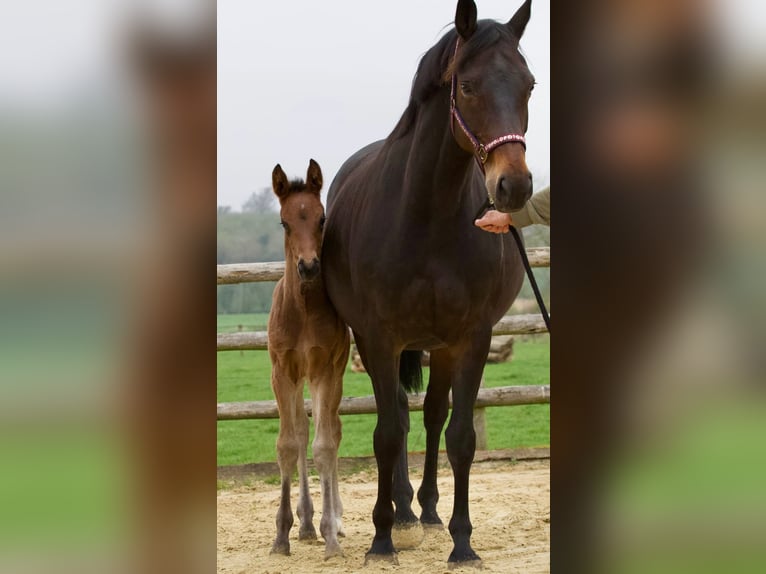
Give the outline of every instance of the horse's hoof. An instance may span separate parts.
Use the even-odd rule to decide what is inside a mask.
[[[298,539],[301,541],[313,541],[317,540],[317,534],[315,529],[313,525],[308,526],[310,527],[303,527],[300,529]]]
[[[451,571],[457,568],[474,568],[479,570],[483,568],[483,564],[481,560],[477,559],[478,560],[472,560],[457,562],[449,562],[448,566]]]
[[[427,516],[421,515],[420,521],[424,529],[433,529],[442,530],[444,529],[444,525],[442,521],[435,513]]]
[[[329,544],[325,549],[324,560],[327,560],[337,556],[341,557],[345,556],[339,544],[336,544],[331,546]]]
[[[369,552],[365,556],[365,566],[371,563],[378,562],[383,563],[387,563],[399,566],[398,558],[396,552],[385,554],[381,554]]]
[[[472,567],[480,570],[483,566],[480,558],[469,546],[468,550],[458,553],[454,549],[448,558],[449,568],[452,569],[459,567]]]
[[[392,532],[392,538],[394,546],[397,550],[413,549],[420,545],[425,537],[425,533],[419,521],[393,525]]]
[[[275,541],[270,551],[270,555],[277,555],[290,556],[290,547],[289,542],[279,542]]]

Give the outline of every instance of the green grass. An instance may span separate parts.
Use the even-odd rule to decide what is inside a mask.
[[[218,402],[273,400],[270,379],[271,367],[267,351],[218,352]],[[526,406],[493,407],[486,410],[489,449],[500,449],[527,446],[544,446],[549,444],[549,405],[524,405]],[[275,461],[275,445],[279,427],[279,419],[267,420],[223,421],[218,423],[218,465],[225,465]],[[537,385],[549,383],[549,343],[547,335],[539,338],[515,342],[513,360],[509,363],[487,365],[485,371],[485,386],[490,387],[513,385]],[[339,455],[344,457],[373,455],[372,435],[376,420],[374,415],[342,415],[343,435]],[[368,375],[355,373],[347,369],[344,379],[344,396],[365,396],[373,394]],[[422,421],[422,412],[412,412],[408,448],[412,452],[423,451],[425,447],[425,432]],[[242,322],[242,315],[219,316],[219,331]],[[257,316],[246,316],[251,323],[259,320]],[[424,381],[429,376],[427,367],[424,371]],[[445,449],[443,436],[441,448]],[[307,385],[304,394],[308,396]]]
[[[221,333],[228,332],[237,332],[241,324],[243,331],[266,331],[269,313],[249,313],[247,314],[219,314],[217,321],[217,332]]]

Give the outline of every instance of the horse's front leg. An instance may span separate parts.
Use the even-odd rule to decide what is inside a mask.
[[[272,386],[277,402],[280,415],[279,435],[277,441],[277,456],[281,477],[281,491],[280,502],[276,518],[277,533],[271,550],[272,554],[290,555],[289,533],[294,521],[290,500],[291,488],[291,480],[296,468],[299,455],[299,442],[295,408],[296,384],[293,377],[273,359]]]
[[[310,383],[315,433],[313,444],[313,457],[320,479],[322,498],[322,517],[320,523],[320,532],[325,541],[325,559],[343,554],[338,539],[338,524],[336,506],[336,489],[332,479],[337,478],[337,456],[340,438],[340,422],[338,410],[342,390],[334,389],[334,372],[327,372],[327,362],[325,357],[318,357],[317,363],[325,367],[312,375]]]
[[[452,361],[447,350],[443,349],[431,353],[429,382],[424,403],[424,424],[426,431],[426,452],[422,483],[418,491],[418,500],[422,509],[420,520],[424,527],[443,528],[443,523],[437,512],[437,504],[439,497],[437,481],[438,453],[441,433],[449,411],[449,396]]]
[[[473,424],[473,410],[490,344],[491,336],[491,328],[481,333],[476,333],[460,347],[449,349],[455,360],[455,375],[452,385],[453,409],[446,432],[446,441],[448,456],[454,474],[454,500],[453,513],[449,525],[449,530],[455,546],[449,557],[449,563],[469,563],[480,566],[480,559],[471,546],[472,525],[470,520],[468,499],[470,471],[475,452],[476,442]]]
[[[297,508],[297,512],[300,522],[299,534],[298,538],[302,541],[312,541],[317,539],[316,531],[313,523],[314,509],[309,487],[307,463],[307,451],[309,435],[309,420],[305,409],[303,395],[303,383],[301,382],[295,396],[296,427],[299,446],[298,458],[299,484],[299,498]]]
[[[374,449],[378,470],[378,494],[373,513],[373,520],[376,531],[370,550],[366,553],[366,561],[377,559],[381,559],[397,563],[396,554],[391,535],[395,516],[392,500],[392,487],[394,470],[403,447],[405,434],[398,408],[399,375],[399,349],[384,341],[375,341],[375,344],[367,345],[367,341],[355,334],[358,347],[364,348],[365,366],[372,380],[377,409],[377,422],[374,432]]]
[[[393,530],[393,538],[397,550],[414,548],[423,541],[423,532],[418,519],[412,510],[412,503],[414,492],[409,477],[407,450],[407,436],[409,432],[410,424],[408,401],[407,393],[400,384],[397,397],[400,421],[404,428],[404,444],[394,470],[393,487],[393,499],[395,506],[395,520]]]

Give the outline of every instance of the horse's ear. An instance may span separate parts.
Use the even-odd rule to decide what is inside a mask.
[[[318,194],[320,193],[323,183],[323,178],[320,166],[318,164],[315,160],[311,159],[309,163],[307,174],[307,179],[306,179],[308,191]]]
[[[282,169],[280,164],[277,164],[272,173],[272,183],[274,192],[281,201],[287,196],[289,188],[289,183],[286,175]]]
[[[531,14],[531,0],[526,0],[516,12],[508,23],[508,27],[517,39],[521,39]]]
[[[459,0],[457,6],[455,18],[455,27],[458,34],[463,40],[467,40],[475,33],[477,18],[477,9],[474,0]]]

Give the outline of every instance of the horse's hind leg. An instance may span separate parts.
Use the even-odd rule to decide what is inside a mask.
[[[424,527],[443,528],[443,523],[437,512],[437,503],[439,499],[439,493],[437,484],[438,451],[442,430],[448,414],[449,406],[450,375],[451,363],[447,350],[439,350],[431,353],[431,365],[429,382],[424,403],[424,424],[426,431],[426,453],[422,483],[418,491],[418,500],[422,509],[420,520]]]
[[[299,443],[295,421],[294,396],[296,392],[294,381],[288,376],[275,364],[272,373],[272,385],[277,401],[280,414],[280,426],[277,444],[277,458],[281,475],[281,497],[276,519],[277,534],[271,550],[272,554],[290,555],[289,533],[294,521],[290,500],[292,477],[295,471],[299,452]]]
[[[313,522],[314,508],[309,489],[307,462],[307,453],[309,433],[309,420],[305,410],[303,396],[303,384],[301,384],[300,389],[295,396],[296,422],[299,449],[298,460],[299,482],[299,498],[297,512],[300,522],[298,539],[302,541],[311,541],[317,539],[316,531]]]

